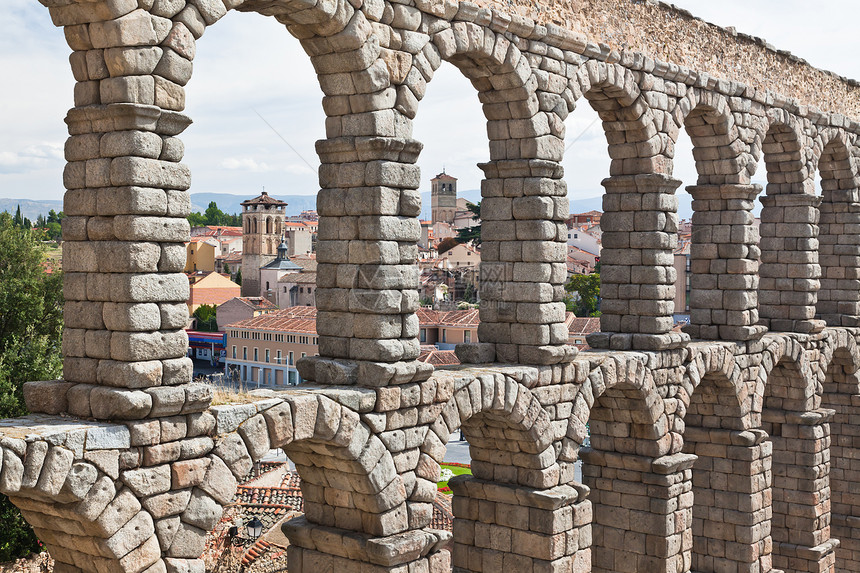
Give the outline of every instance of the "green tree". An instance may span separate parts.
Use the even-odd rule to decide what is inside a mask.
[[[196,213],[192,213],[188,215],[187,219],[192,227],[206,226],[207,222],[205,216],[198,212]]]
[[[242,284],[242,272],[241,268],[239,268],[234,279],[235,283],[241,286]]]
[[[214,332],[218,330],[217,319],[217,308],[213,305],[203,304],[194,311],[193,316],[197,318],[197,330],[201,331]]]
[[[481,245],[481,224],[480,224],[460,229],[456,238],[457,242],[462,243],[472,242],[476,246]],[[480,201],[476,204],[468,202],[466,204],[468,210],[472,212],[473,216],[472,217],[473,220],[480,221],[481,202]]]
[[[223,271],[226,274],[230,274],[231,272],[231,270],[229,264],[225,262],[224,264]]]
[[[213,200],[208,206],[204,213],[203,213],[209,225],[224,225],[227,216],[217,205]]]
[[[218,207],[216,202],[211,201],[203,213],[198,212],[189,214],[187,218],[191,226],[241,226],[241,216],[236,214],[226,214]]]
[[[35,233],[24,227],[17,213],[15,218],[6,213],[0,213],[0,418],[16,417],[27,413],[23,397],[23,384],[28,381],[57,379],[61,374],[62,290],[62,277],[59,272],[49,275],[43,270],[44,250]],[[17,510],[4,495],[0,498],[0,561],[8,561],[39,549],[38,541]]]
[[[600,273],[592,273],[587,275],[573,274],[565,286],[566,291],[571,294],[567,302],[568,309],[580,317],[595,316],[599,316],[600,277]]]

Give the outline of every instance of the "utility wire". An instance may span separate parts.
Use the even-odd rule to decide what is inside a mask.
[[[584,136],[587,131],[591,129],[592,126],[601,118],[597,117],[585,128],[572,140],[570,142],[565,148],[565,152],[575,143]]]
[[[310,164],[298,151],[298,150],[289,143],[258,111],[254,109],[255,114],[289,147],[314,173],[318,170]]]

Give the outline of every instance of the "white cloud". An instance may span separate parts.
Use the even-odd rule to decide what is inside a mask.
[[[313,144],[325,136],[325,117],[320,104],[322,95],[310,60],[293,37],[272,19],[253,14],[232,13],[210,29],[199,42],[193,77],[187,88],[187,114],[196,122],[181,136],[187,147],[186,161],[193,173],[195,191],[238,193],[253,192],[264,185],[274,193],[314,193],[318,188],[315,170],[308,167],[300,157],[315,165],[319,162]],[[45,143],[66,138],[63,116],[72,103],[73,80],[68,63],[69,49],[60,30],[52,25],[47,9],[32,0],[3,0],[0,9],[0,68],[15,80],[0,90],[0,196],[58,198],[62,195],[62,145]],[[854,28],[860,8],[855,0],[831,0],[811,3],[805,0],[720,0],[672,0],[705,19],[765,38],[781,49],[788,49],[818,66],[860,79],[860,58],[856,58],[857,38]],[[460,189],[478,189],[483,174],[475,164],[489,160],[486,124],[474,87],[457,69],[445,63],[430,83],[414,124],[414,138],[425,144],[419,162],[422,169],[421,191],[429,191],[429,179],[444,168],[460,179]],[[610,173],[607,146],[599,122],[591,126],[595,114],[584,101],[566,122],[568,145],[585,129],[586,133],[570,147],[563,162],[571,198],[603,193],[599,182]],[[695,183],[695,171],[690,151],[679,152],[675,172],[687,184]],[[296,149],[297,156],[254,114],[255,109]]]
[[[29,146],[19,151],[0,151],[0,173],[8,174],[13,173],[26,173],[42,169],[49,166],[53,163],[60,163],[64,161],[63,146],[59,144],[44,143]]]
[[[225,169],[230,170],[244,170],[254,172],[267,172],[273,170],[270,166],[264,162],[259,162],[252,158],[228,158],[222,162],[221,166]]]

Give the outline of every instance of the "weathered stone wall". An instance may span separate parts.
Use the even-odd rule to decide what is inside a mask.
[[[756,89],[766,90],[797,104],[814,107],[826,112],[842,113],[854,118],[860,117],[860,86],[857,81],[812,66],[803,59],[768,43],[763,39],[743,33],[744,22],[738,22],[736,27],[725,28],[706,22],[687,11],[661,1],[605,0],[555,0],[536,2],[517,0],[477,0],[477,4],[502,10],[530,18],[543,24],[552,23],[580,34],[578,42],[591,43],[602,52],[616,51],[615,57],[620,57],[620,51],[637,51],[650,58],[682,66],[696,75],[702,71],[724,80],[742,82]]]
[[[77,81],[66,149],[64,379],[28,384],[24,392],[33,416],[0,425],[0,486],[47,542],[61,573],[201,573],[203,537],[232,497],[236,483],[271,447],[285,448],[302,477],[306,516],[289,524],[291,570],[414,573],[456,571],[830,571],[860,569],[857,486],[860,337],[860,148],[853,100],[818,82],[833,113],[798,104],[808,86],[796,84],[803,64],[772,64],[778,84],[759,84],[756,76],[680,68],[690,19],[652,4],[595,4],[586,27],[629,11],[630,49],[612,50],[617,34],[589,44],[581,32],[468,2],[359,0],[42,0],[74,51],[69,59]],[[302,377],[319,385],[249,405],[210,408],[211,388],[191,383],[184,324],[187,282],[182,274],[190,173],[183,165],[184,87],[191,79],[197,40],[231,8],[273,16],[300,40],[318,75],[326,118],[326,139],[321,141],[317,305],[320,355],[298,361]],[[437,372],[417,361],[417,259],[420,143],[412,138],[412,123],[434,72],[446,60],[472,80],[487,119],[490,159],[484,169],[480,344],[458,346],[463,367]],[[576,105],[591,105],[602,118],[612,164],[604,185],[601,329],[581,356],[565,343],[564,296],[567,200],[563,168],[564,120]],[[682,128],[691,136],[699,176],[694,194],[691,323],[682,334],[672,330],[678,181],[672,178],[675,142]],[[474,477],[455,481],[454,539],[428,528],[447,438],[461,427],[470,441]],[[724,41],[726,66],[760,59],[764,51]],[[749,181],[762,155],[769,175],[765,195]],[[672,41],[665,60],[650,53],[665,32]],[[751,214],[756,197],[764,204],[760,237]],[[702,27],[692,44],[723,33]],[[655,13],[668,20],[650,37]],[[584,461],[582,484],[575,481],[577,460]]]
[[[104,425],[44,416],[8,421],[0,430],[0,492],[9,495],[51,550],[62,571],[201,571],[204,533],[216,523],[237,484],[271,448],[283,448],[301,475],[306,514],[284,528],[292,542],[290,564],[298,571],[365,565],[372,571],[399,571],[406,566],[426,571],[491,571],[503,564],[515,571],[541,570],[586,571],[716,570],[763,571],[814,571],[849,570],[856,565],[856,485],[860,472],[854,465],[860,446],[853,422],[860,413],[858,331],[828,328],[816,335],[767,334],[762,340],[744,343],[694,343],[683,349],[654,352],[587,352],[565,365],[535,367],[491,365],[440,370],[422,382],[385,387],[322,387],[291,390],[253,404],[211,407],[207,413]],[[474,477],[453,479],[455,522],[450,556],[451,534],[428,529],[448,435],[461,428],[469,439]],[[573,480],[576,460],[584,461],[582,484]]]

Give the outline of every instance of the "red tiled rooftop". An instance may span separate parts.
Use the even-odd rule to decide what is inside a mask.
[[[317,311],[316,307],[298,306],[284,309],[233,323],[229,327],[234,328],[291,332],[298,332],[316,335],[316,317]]]

